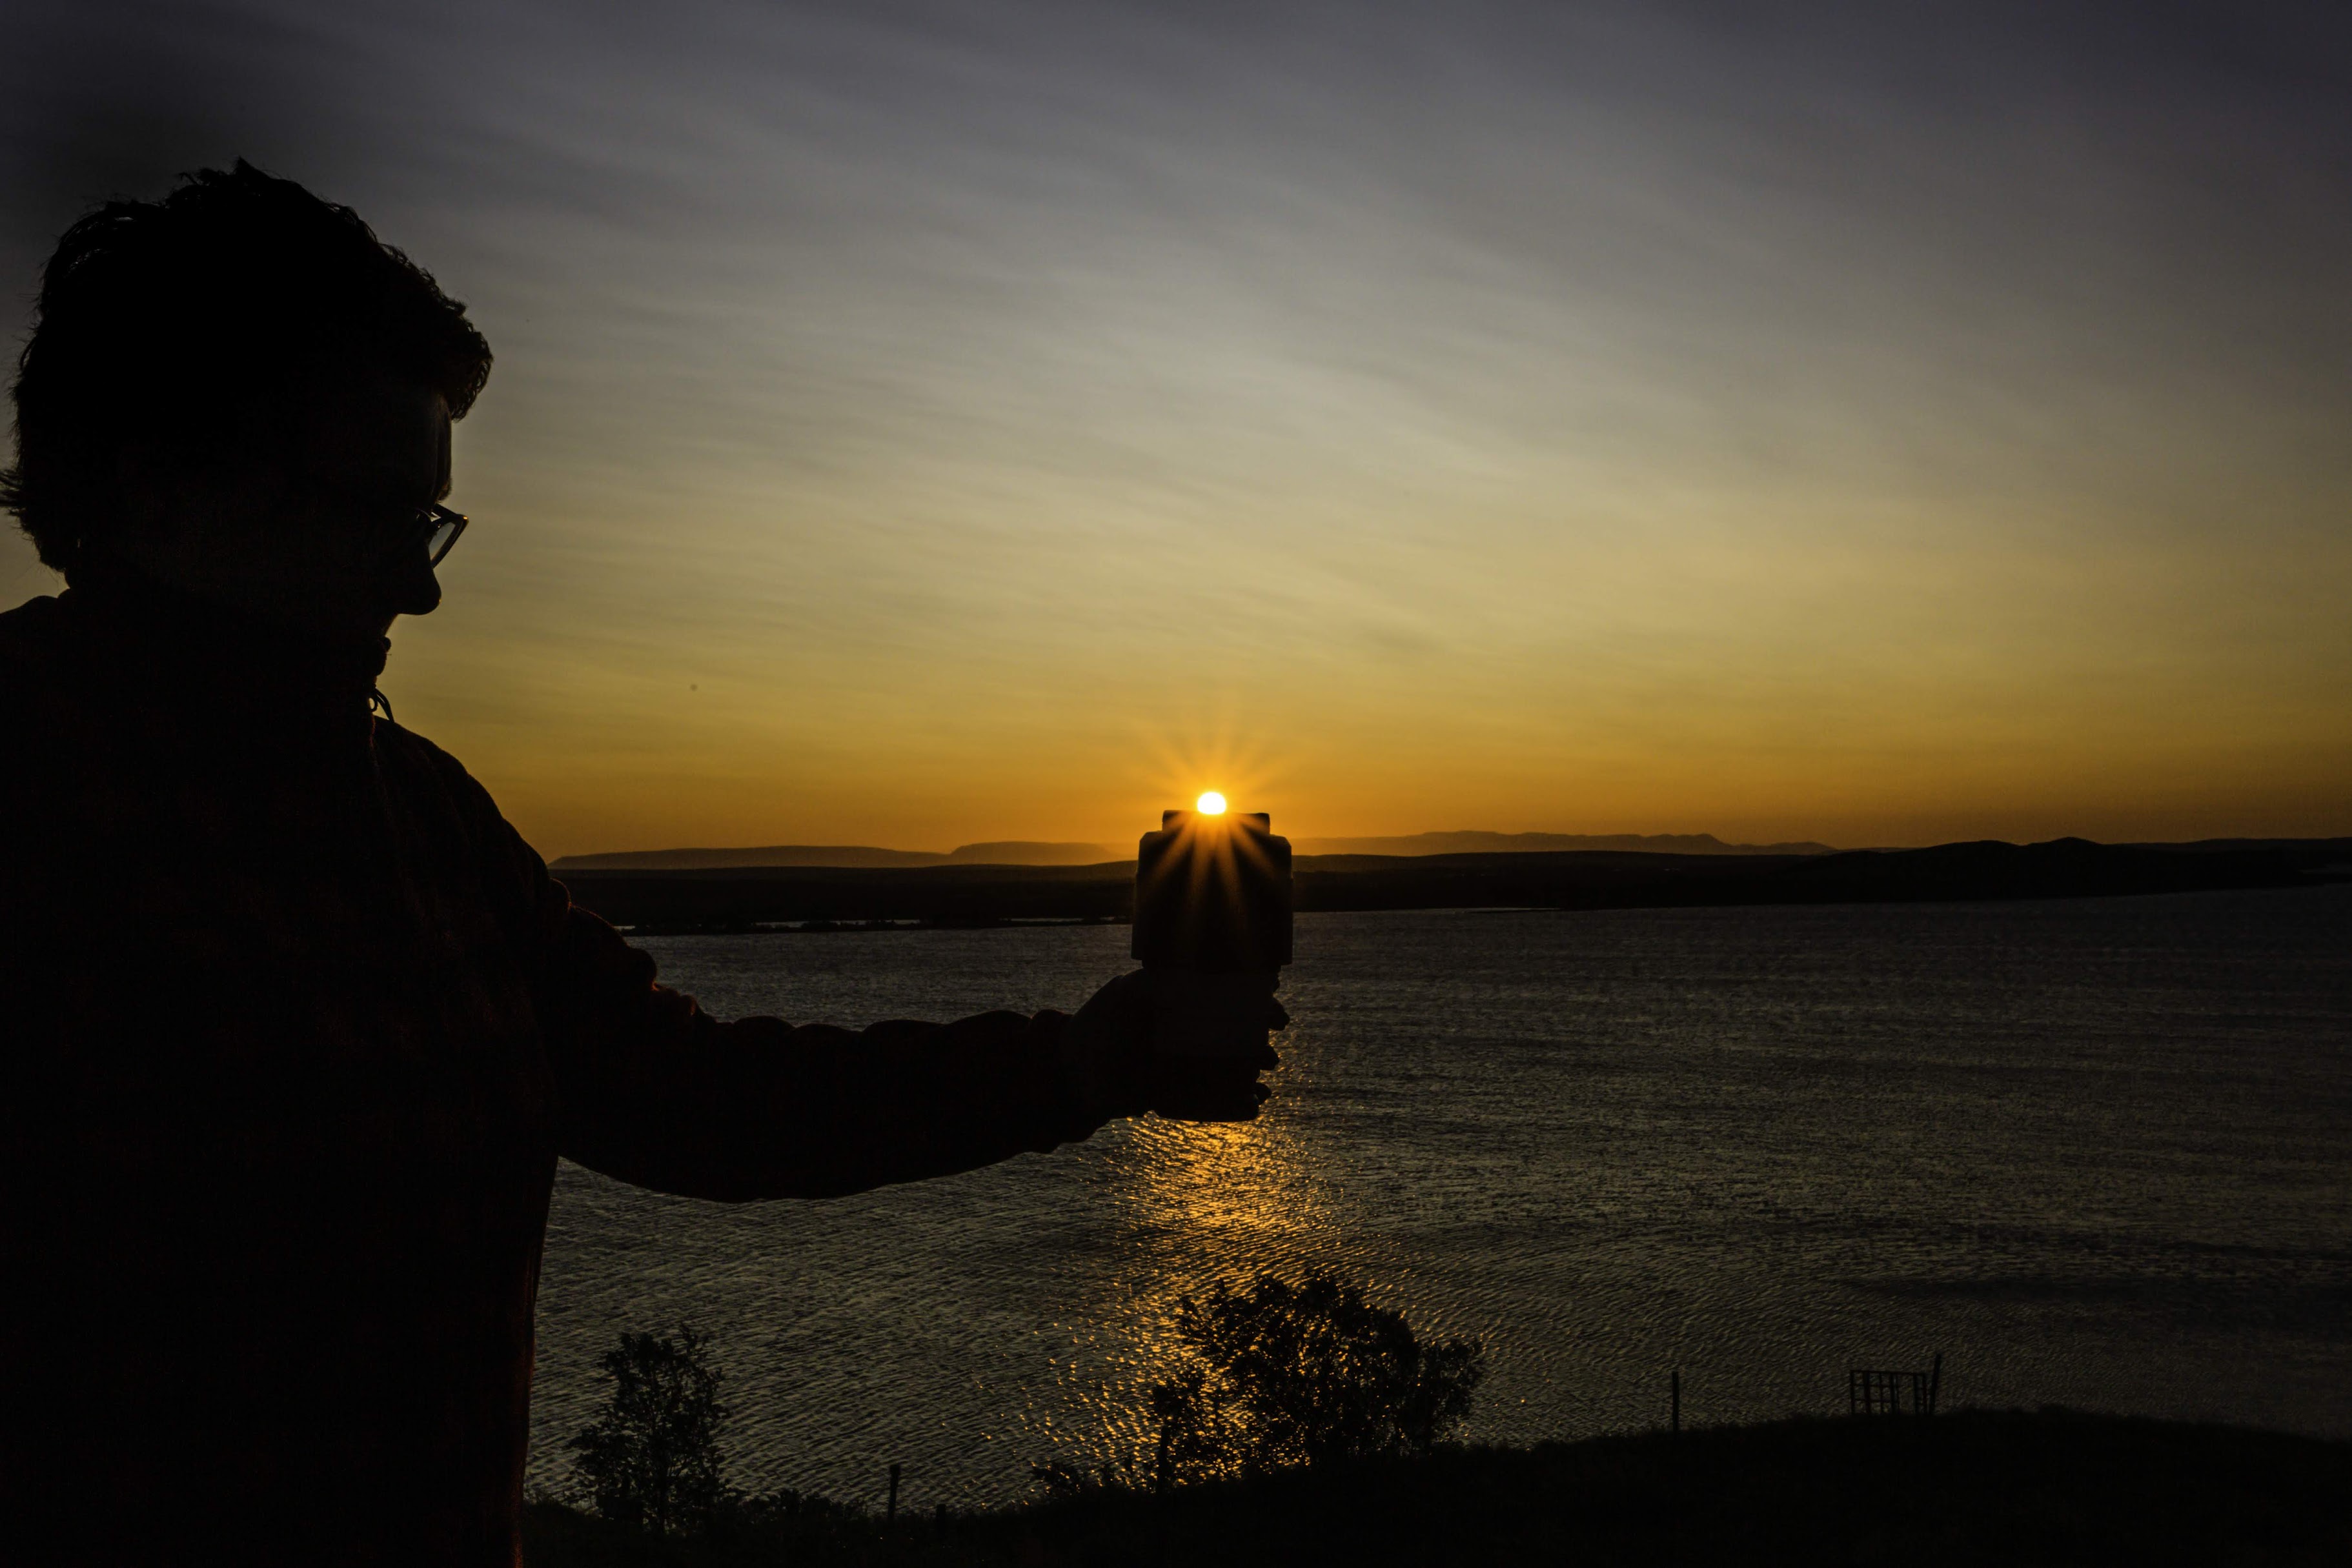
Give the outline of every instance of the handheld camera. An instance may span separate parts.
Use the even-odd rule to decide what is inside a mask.
[[[1292,954],[1292,852],[1287,840],[1271,833],[1266,813],[1225,813],[1220,797],[1203,797],[1202,811],[1163,811],[1162,826],[1139,840],[1131,951],[1152,980],[1154,1042],[1167,1080],[1155,1109],[1174,1119],[1223,1120],[1255,1113],[1255,1092],[1245,1113],[1234,1106],[1236,1064],[1263,1053],[1270,998]],[[1256,1067],[1243,1072],[1244,1087],[1255,1083]]]

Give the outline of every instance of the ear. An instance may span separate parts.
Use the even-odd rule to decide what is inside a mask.
[[[180,509],[184,486],[180,465],[148,443],[121,444],[114,453],[111,474],[111,494],[103,504],[114,529],[151,534]]]

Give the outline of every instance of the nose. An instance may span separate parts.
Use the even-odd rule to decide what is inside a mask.
[[[419,616],[431,613],[441,602],[442,591],[437,578],[420,549],[413,561],[404,563],[393,580],[390,608],[397,615]]]

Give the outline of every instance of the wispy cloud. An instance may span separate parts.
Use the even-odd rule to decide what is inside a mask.
[[[2111,785],[2161,764],[2211,775],[2196,810],[2315,826],[2320,778],[2352,754],[2347,350],[2352,350],[2346,25],[2326,7],[1137,5],[205,6],[99,3],[10,25],[2,267],[20,283],[80,204],[241,153],[352,203],[468,300],[500,351],[497,379],[461,441],[461,494],[478,517],[442,614],[401,634],[401,693],[555,851],[700,838],[1089,836],[1122,832],[1135,715],[1184,700],[1244,716],[1318,828],[1403,831],[1482,810],[1497,828],[1730,828],[1836,839],[1953,831],[2156,830],[2190,809]],[[1977,800],[1922,786],[1942,757]]]

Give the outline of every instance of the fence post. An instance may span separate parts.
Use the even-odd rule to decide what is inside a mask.
[[[1932,1416],[1937,1413],[1940,1387],[1940,1374],[1943,1356],[1939,1349],[1934,1354],[1929,1378],[1926,1414]]]
[[[888,1468],[888,1485],[886,1512],[886,1523],[894,1522],[898,1501],[901,1471],[901,1464],[893,1462]]]
[[[1171,1438],[1173,1416],[1163,1416],[1159,1434],[1155,1477],[1155,1492],[1165,1493],[1171,1485]]]

